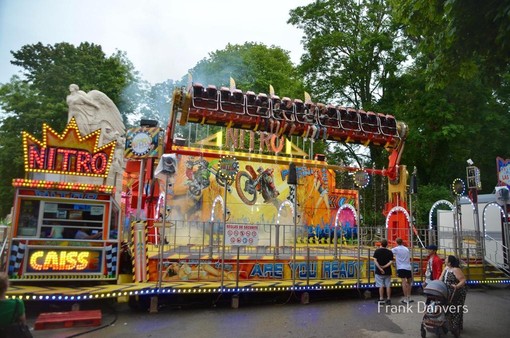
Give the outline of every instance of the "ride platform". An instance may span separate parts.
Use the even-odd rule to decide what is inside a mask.
[[[194,270],[200,262],[202,268],[207,264],[219,269],[217,264],[224,259],[224,264],[234,271],[241,271],[238,278],[230,278],[232,274],[225,274],[224,277],[206,278],[205,272],[198,272],[196,279],[187,279],[158,280],[159,247],[151,245],[147,252],[149,263],[153,270],[145,281],[135,281],[131,274],[120,275],[116,283],[91,283],[67,282],[59,284],[53,281],[44,281],[28,283],[12,281],[7,294],[7,298],[18,298],[27,301],[65,301],[72,302],[116,298],[122,301],[131,297],[149,297],[161,295],[212,294],[223,294],[232,295],[244,292],[306,292],[351,289],[375,289],[375,282],[370,263],[375,248],[342,245],[335,256],[334,246],[317,246],[299,244],[294,252],[294,247],[281,247],[277,250],[273,247],[259,247],[244,251],[234,247],[226,247],[224,252],[213,249],[212,257],[208,246],[181,246],[173,248],[166,244],[163,253],[165,270],[170,264],[188,264]],[[469,285],[490,284],[510,284],[509,276],[484,273],[483,264],[467,261],[467,266],[463,267]],[[416,249],[413,256],[414,286],[420,286],[423,280],[423,263],[427,255]],[[262,267],[274,267],[281,263],[284,267],[281,277],[273,275]],[[265,274],[256,274],[243,272],[258,265]],[[401,283],[393,268],[392,287],[400,287]],[[291,274],[293,263],[297,267],[295,276]],[[359,265],[361,271],[359,275],[353,270]],[[307,264],[313,273],[306,273]]]

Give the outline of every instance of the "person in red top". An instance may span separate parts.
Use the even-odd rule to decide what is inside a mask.
[[[438,280],[441,275],[443,268],[443,261],[437,254],[438,247],[435,245],[430,245],[425,248],[428,250],[429,254],[427,258],[427,265],[425,275],[425,281],[422,287],[425,287],[429,281],[434,280]]]

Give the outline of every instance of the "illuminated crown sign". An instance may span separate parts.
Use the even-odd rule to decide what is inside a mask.
[[[46,124],[43,124],[43,138],[42,142],[23,130],[22,134],[24,153],[24,163],[26,172],[61,174],[83,176],[100,177],[107,178],[113,158],[115,146],[115,140],[99,148],[99,138],[102,130],[97,130],[89,134],[82,137],[75,120],[72,118],[61,136]]]

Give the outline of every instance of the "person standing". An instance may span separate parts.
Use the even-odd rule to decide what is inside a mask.
[[[19,299],[6,299],[6,294],[9,284],[8,275],[4,273],[0,273],[0,336],[10,336],[11,334],[5,331],[9,325],[18,322],[26,325],[26,319],[24,302]]]
[[[459,260],[454,255],[449,255],[445,262],[446,267],[442,272],[439,278],[441,280],[447,285],[449,297],[449,308],[450,310],[447,316],[450,328],[455,337],[459,336],[461,330],[463,330],[463,321],[464,305],[467,293],[466,280],[465,276],[460,268]]]
[[[425,287],[429,281],[439,279],[443,268],[443,262],[441,258],[437,254],[438,247],[435,245],[430,245],[425,248],[428,250],[427,265],[425,275],[425,281],[422,287]]]
[[[388,243],[386,239],[382,239],[380,248],[376,249],[373,255],[373,259],[375,266],[375,277],[376,285],[379,289],[379,303],[391,304],[391,277],[392,271],[391,266],[393,259],[393,254],[391,250],[387,249]],[[386,301],[384,298],[384,292],[386,288]]]
[[[402,287],[404,298],[400,301],[406,304],[414,301],[410,299],[412,288],[412,270],[410,260],[410,253],[408,248],[405,245],[404,247],[402,238],[397,238],[396,240],[397,246],[391,250],[394,254],[397,272],[397,276],[401,278]]]

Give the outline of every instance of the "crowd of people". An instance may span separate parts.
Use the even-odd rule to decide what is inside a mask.
[[[376,249],[372,257],[374,264],[375,282],[379,292],[379,297],[377,301],[380,304],[391,305],[391,288],[392,266],[395,261],[396,269],[396,274],[401,280],[403,296],[401,303],[406,304],[413,302],[411,298],[413,273],[410,252],[400,237],[395,240],[396,244],[392,249],[388,249],[388,241],[385,239],[381,240],[380,247]],[[427,284],[434,280],[439,280],[445,283],[448,290],[448,303],[455,309],[463,309],[467,293],[466,278],[460,267],[460,262],[457,257],[450,255],[443,261],[437,252],[439,248],[435,245],[430,245],[425,248],[429,251],[426,259],[425,280],[421,287],[426,288]],[[463,329],[463,311],[453,311],[447,315],[448,327],[457,337]]]

